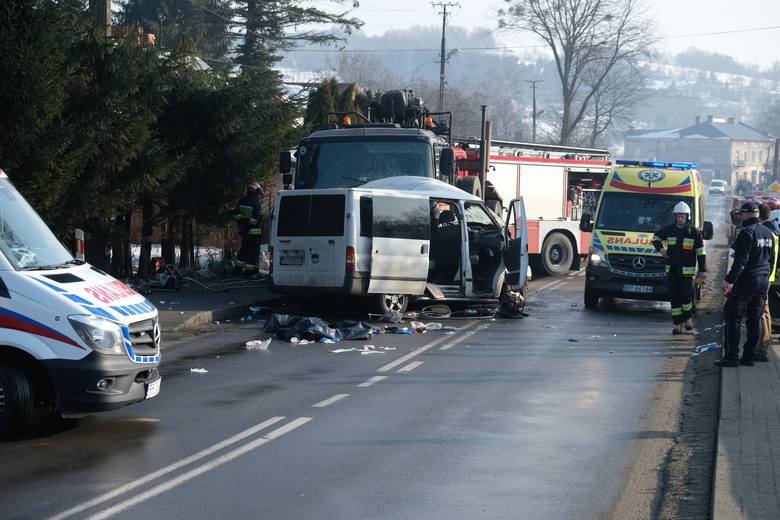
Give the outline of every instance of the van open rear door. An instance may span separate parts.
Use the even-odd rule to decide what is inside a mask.
[[[504,231],[507,242],[507,249],[505,250],[504,261],[507,268],[507,275],[506,282],[512,290],[520,291],[526,285],[529,258],[528,253],[528,240],[527,221],[523,197],[512,200],[508,206]]]
[[[372,249],[370,279],[367,293],[374,294],[394,294],[419,295],[424,293],[428,275],[430,240],[430,216],[429,201],[427,197],[383,195],[372,197]]]

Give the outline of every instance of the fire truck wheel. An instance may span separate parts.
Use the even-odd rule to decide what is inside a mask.
[[[584,295],[584,304],[587,309],[595,309],[598,307],[599,297],[598,293],[595,292],[586,285]]]
[[[544,241],[541,254],[541,261],[545,272],[551,276],[560,276],[567,273],[571,266],[574,252],[573,247],[567,236],[557,232],[553,232]]]
[[[486,206],[497,215],[501,218],[502,214],[503,208],[500,200],[496,199],[489,199],[485,201]]]
[[[481,183],[478,177],[474,176],[468,176],[462,178],[457,181],[456,186],[460,189],[481,199],[482,197]]]
[[[396,294],[378,294],[376,300],[376,306],[378,311],[382,314],[395,312],[400,313],[404,313],[408,307],[410,299],[408,295]]]
[[[33,394],[33,385],[27,373],[21,368],[15,365],[7,364],[0,364],[0,438],[13,435],[17,433],[25,431],[32,425],[35,411],[35,404]]]

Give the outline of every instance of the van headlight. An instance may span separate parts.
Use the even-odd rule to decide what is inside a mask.
[[[85,343],[94,350],[102,354],[113,355],[125,355],[124,340],[120,326],[113,322],[97,316],[89,315],[72,315],[67,318],[74,330]]]
[[[606,257],[603,250],[597,249],[590,247],[589,253],[590,263],[596,266],[606,262]]]

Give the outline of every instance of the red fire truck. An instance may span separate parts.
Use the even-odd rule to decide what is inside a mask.
[[[603,182],[610,170],[610,159],[608,150],[492,140],[490,144],[484,186],[479,186],[480,157],[478,142],[466,142],[455,148],[464,151],[457,154],[458,186],[468,191],[484,191],[484,198],[490,207],[501,217],[506,210],[502,203],[519,196],[524,197],[528,219],[529,253],[535,272],[556,276],[581,268],[587,256],[592,233],[579,231],[579,220],[584,213],[594,214]]]

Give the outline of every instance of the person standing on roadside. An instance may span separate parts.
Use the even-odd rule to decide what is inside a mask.
[[[654,235],[652,242],[657,251],[667,260],[666,270],[672,317],[674,325],[673,334],[683,334],[683,328],[689,331],[693,329],[693,324],[691,314],[693,307],[693,289],[694,277],[701,279],[706,277],[706,259],[703,238],[701,232],[692,224],[690,207],[684,202],[679,202],[673,209],[675,223],[663,228]]]
[[[734,243],[734,262],[722,285],[727,300],[724,309],[725,326],[724,331],[725,352],[723,358],[715,364],[722,367],[735,367],[739,364],[753,366],[755,352],[761,337],[761,317],[764,307],[774,255],[774,235],[770,230],[760,224],[758,208],[753,202],[749,201],[742,204],[740,209],[742,228]],[[746,316],[747,336],[741,360],[739,356],[741,320]]]
[[[762,324],[762,338],[758,345],[756,353],[754,357],[754,361],[759,362],[769,362],[768,353],[772,337],[772,320],[770,308],[770,294],[776,297],[777,290],[772,290],[776,278],[776,274],[778,255],[778,236],[780,236],[780,227],[776,221],[772,220],[770,206],[765,204],[759,204],[759,219],[762,225],[771,231],[774,236],[774,256],[772,259],[772,268],[770,272],[768,292],[765,302],[761,324]]]
[[[258,271],[262,233],[262,226],[261,203],[262,188],[258,181],[252,181],[247,184],[245,196],[239,201],[234,218],[238,226],[241,243],[237,256],[236,265],[242,270],[245,275],[251,276],[256,275]]]

